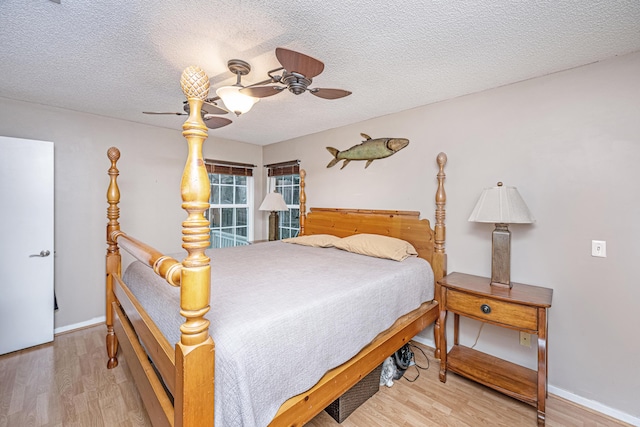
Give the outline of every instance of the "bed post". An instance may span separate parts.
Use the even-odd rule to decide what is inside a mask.
[[[446,275],[447,265],[447,260],[445,250],[445,237],[446,233],[445,220],[446,213],[445,209],[446,199],[446,193],[444,187],[444,181],[446,176],[444,172],[444,167],[447,161],[447,157],[445,153],[441,152],[437,157],[437,163],[439,167],[439,171],[437,175],[438,185],[435,198],[436,206],[435,217],[436,221],[434,231],[435,231],[433,260],[432,265],[434,270],[435,290],[435,299],[440,300],[440,288],[438,281]],[[434,325],[434,339],[436,346],[435,357],[440,359],[440,353],[441,349],[439,335],[442,320],[439,316]]]
[[[181,182],[182,206],[188,213],[188,217],[183,223],[183,248],[189,253],[182,263],[181,280],[181,314],[186,320],[181,326],[181,339],[176,345],[176,389],[174,405],[175,409],[175,426],[212,426],[214,417],[214,343],[209,333],[209,322],[204,316],[209,311],[210,293],[210,260],[205,253],[210,244],[210,234],[209,223],[204,216],[204,211],[209,208],[210,185],[203,158],[202,147],[207,135],[207,129],[202,119],[201,108],[209,90],[209,79],[200,68],[191,66],[184,70],[181,79],[182,89],[188,100],[190,114],[183,126],[183,134],[188,144],[188,156]]]
[[[107,199],[109,206],[107,209],[107,215],[108,223],[106,229],[107,252],[106,257],[106,324],[107,328],[106,345],[107,353],[109,358],[107,364],[108,369],[115,368],[118,364],[117,356],[118,342],[113,327],[113,303],[115,300],[113,290],[113,278],[112,274],[119,274],[121,269],[121,257],[117,243],[111,237],[111,233],[120,230],[119,220],[119,210],[118,205],[120,198],[120,194],[117,182],[117,177],[119,174],[116,164],[120,157],[120,152],[115,146],[108,149],[107,156],[111,162],[111,166],[108,171],[110,178],[110,182],[107,193]]]
[[[306,201],[305,182],[306,172],[304,169],[300,169],[299,173],[300,179],[300,184],[299,203],[300,201],[299,210],[299,223],[300,227],[299,236],[301,236],[305,234],[304,230],[305,226],[306,218]]]

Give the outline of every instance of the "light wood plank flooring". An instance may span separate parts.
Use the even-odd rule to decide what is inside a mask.
[[[131,378],[124,358],[120,358],[120,366],[112,370],[106,370],[105,326],[97,326],[57,336],[54,343],[0,356],[0,427],[29,426],[147,426],[151,425]],[[383,387],[342,423],[343,427],[493,426],[536,426],[536,417],[534,408],[450,373],[446,385],[438,380],[438,363],[428,351],[430,370],[422,371],[420,377],[414,384],[402,379],[389,388]],[[551,395],[547,402],[547,427],[576,427],[627,426],[625,424],[577,406]],[[335,427],[339,425],[324,411],[309,423],[307,427]],[[418,364],[426,364],[422,355],[418,353]],[[413,375],[413,367],[407,374]]]

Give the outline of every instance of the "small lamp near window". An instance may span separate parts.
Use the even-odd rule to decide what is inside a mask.
[[[531,223],[535,221],[524,201],[515,187],[505,187],[502,182],[498,182],[496,187],[485,188],[469,218],[469,222],[494,223],[495,227],[492,237],[492,262],[491,285],[511,288],[510,275],[510,232],[507,224],[514,223]]]
[[[276,192],[270,192],[265,198],[259,208],[262,211],[271,211],[269,218],[269,241],[279,240],[279,226],[278,211],[288,211],[288,208],[281,194]]]

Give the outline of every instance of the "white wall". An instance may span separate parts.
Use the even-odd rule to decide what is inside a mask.
[[[439,151],[447,152],[447,248],[450,270],[490,276],[491,237],[492,225],[469,223],[467,219],[482,189],[500,182],[517,187],[537,220],[534,225],[512,225],[512,280],[554,288],[554,299],[549,315],[549,386],[598,403],[634,417],[640,417],[640,373],[639,356],[640,292],[635,264],[640,248],[640,90],[640,52],[555,74],[264,147],[264,163],[297,157],[307,172],[308,206],[420,210],[426,218],[433,219],[436,167],[435,158]],[[332,157],[324,148],[330,146],[343,150],[360,142],[361,131],[375,137],[409,137],[410,146],[386,159],[376,160],[365,171],[363,162],[352,162],[343,170],[325,167]],[[518,332],[485,326],[476,348],[534,368],[537,351],[518,345]],[[473,345],[480,325],[476,321],[462,321],[462,344]],[[591,239],[607,241],[606,259],[591,257]],[[430,340],[431,332],[422,336]]]
[[[15,137],[53,141],[55,161],[55,286],[59,308],[55,316],[55,328],[60,329],[104,316],[105,308],[104,274],[105,264],[106,191],[109,182],[107,171],[110,165],[106,153],[109,146],[117,146],[121,151],[119,184],[121,191],[121,226],[123,230],[164,252],[181,250],[181,223],[187,216],[181,208],[180,181],[187,154],[187,146],[180,130],[171,130],[0,98],[0,135]],[[262,147],[221,139],[210,136],[204,147],[205,157],[256,164],[256,211],[263,194]],[[265,230],[260,222],[256,228],[256,235],[261,236]]]

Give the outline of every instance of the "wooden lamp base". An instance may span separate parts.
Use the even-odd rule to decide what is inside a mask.
[[[271,211],[269,218],[269,241],[279,240],[279,226],[278,228],[279,221],[278,212],[276,211]]]
[[[508,288],[512,287],[510,280],[510,232],[507,224],[497,224],[492,234],[492,264],[491,285],[499,287]]]

